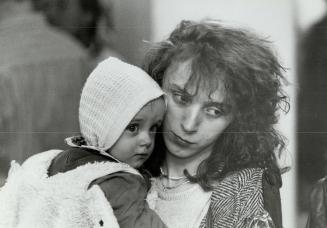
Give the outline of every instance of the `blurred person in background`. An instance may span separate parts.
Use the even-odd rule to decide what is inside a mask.
[[[327,85],[327,25],[327,13],[322,18],[311,27],[304,35],[300,42],[299,51],[299,78],[300,86],[298,104],[298,126],[299,132],[298,136],[299,164],[299,201],[300,209],[310,212],[307,222],[307,228],[323,228],[327,227],[327,155],[327,93],[326,89]]]
[[[49,23],[71,35],[81,43],[84,47],[88,49],[89,55],[94,67],[100,62],[110,56],[117,57],[121,59],[124,59],[114,47],[114,45],[116,34],[113,17],[113,4],[112,0],[38,0],[40,7],[45,13],[49,22]]]
[[[86,48],[90,47],[94,42],[96,34],[97,24],[100,14],[100,6],[98,0],[37,0],[39,1],[43,1],[43,5],[42,7],[45,12],[47,19],[49,23],[65,31],[69,34],[76,38]]]
[[[96,38],[93,48],[94,64],[103,60],[110,56],[116,57],[120,59],[125,59],[119,52],[115,47],[115,43],[117,43],[117,38],[118,33],[115,22],[114,17],[114,4],[113,0],[98,0],[101,10],[101,14],[97,25]]]
[[[327,63],[327,14],[326,14],[308,30],[301,39],[299,43],[298,61],[299,85],[300,85],[298,97],[298,137],[298,175],[299,179],[298,183],[299,195],[298,193],[299,207],[303,212],[309,210],[309,196],[313,185],[327,174],[327,117]]]
[[[309,210],[309,215],[306,228],[326,228],[327,226],[327,177],[325,177],[321,179],[314,185],[309,198],[310,205]]]
[[[22,161],[37,151],[43,151],[56,146],[64,145],[62,138],[78,131],[77,111],[79,96],[82,86],[89,72],[88,59],[85,49],[73,39],[64,33],[54,29],[47,24],[45,18],[37,12],[34,6],[39,6],[40,0],[1,0],[0,7],[0,102],[1,109],[0,114],[0,160],[13,160]],[[3,169],[6,173],[8,167]],[[61,110],[72,110],[66,112]]]

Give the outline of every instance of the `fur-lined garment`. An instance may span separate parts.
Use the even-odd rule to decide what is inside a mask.
[[[102,162],[89,163],[64,173],[59,173],[53,176],[48,177],[47,171],[52,159],[62,152],[61,150],[51,150],[34,155],[28,159],[21,165],[13,161],[11,167],[6,184],[0,190],[0,227],[6,228],[15,227],[23,228],[24,227],[42,228],[46,227],[61,228],[92,227],[107,227],[114,228],[119,227],[110,204],[97,184],[93,185],[89,188],[91,182],[96,179],[105,175],[119,171],[128,172],[138,174],[136,170],[127,165],[122,163]]]

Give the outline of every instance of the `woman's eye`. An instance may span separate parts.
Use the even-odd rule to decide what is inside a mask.
[[[207,114],[213,117],[219,117],[223,114],[221,110],[215,107],[209,107],[211,108],[207,108],[206,111]]]
[[[180,104],[186,104],[190,102],[190,98],[188,96],[178,93],[173,93],[173,97],[175,101],[176,102]]]
[[[136,133],[137,132],[139,128],[138,124],[129,124],[126,128],[126,130],[132,132],[132,133]]]

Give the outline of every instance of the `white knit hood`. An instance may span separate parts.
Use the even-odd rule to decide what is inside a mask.
[[[88,78],[82,91],[79,109],[79,120],[81,133],[88,145],[101,151],[107,151],[116,142],[128,124],[143,106],[149,102],[163,95],[163,92],[158,84],[145,72],[140,68],[124,62],[116,58],[111,57],[98,64]]]

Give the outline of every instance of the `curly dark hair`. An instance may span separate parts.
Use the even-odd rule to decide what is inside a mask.
[[[219,83],[223,83],[226,95],[225,102],[231,104],[234,118],[231,124],[218,139],[210,156],[199,165],[196,176],[189,175],[187,171],[184,172],[191,181],[199,183],[204,190],[210,190],[214,181],[220,180],[225,177],[228,173],[245,168],[256,168],[271,169],[279,172],[276,157],[281,155],[285,146],[285,139],[274,127],[278,120],[280,110],[288,113],[289,107],[288,97],[282,89],[282,85],[287,82],[283,75],[285,71],[272,50],[268,41],[247,30],[226,27],[215,21],[203,21],[199,22],[187,21],[182,21],[172,33],[168,39],[158,43],[149,50],[144,62],[143,68],[162,86],[166,69],[172,64],[191,60],[191,75],[187,85],[204,86],[208,89],[209,95],[217,89]],[[162,135],[158,134],[153,156],[144,165],[155,175],[159,174],[158,168],[163,160],[165,151]]]

